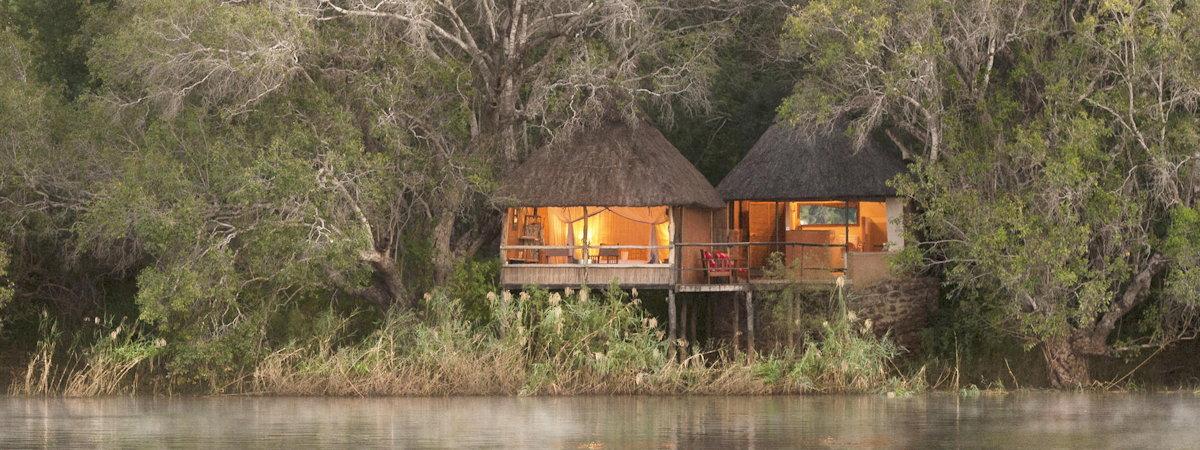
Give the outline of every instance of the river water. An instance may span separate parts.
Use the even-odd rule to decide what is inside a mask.
[[[565,397],[513,398],[489,397],[422,398],[252,398],[240,397],[65,399],[0,398],[0,447],[375,447],[662,448],[921,448],[925,447],[1076,448],[1200,448],[1200,396],[1190,394],[1096,394],[1025,392],[963,400],[945,393],[894,400],[879,396],[668,397]]]

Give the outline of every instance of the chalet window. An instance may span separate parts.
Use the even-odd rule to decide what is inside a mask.
[[[546,264],[592,263],[597,264],[668,264],[672,242],[670,209],[666,206],[648,207],[597,207],[565,207],[515,208],[509,210],[510,230],[519,230],[515,233],[510,231],[507,241],[508,246],[540,248],[520,248],[508,250],[505,257],[511,262]]]

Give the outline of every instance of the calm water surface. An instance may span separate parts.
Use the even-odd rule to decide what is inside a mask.
[[[1194,395],[1023,393],[1004,396],[961,400],[945,394],[891,400],[880,396],[732,397],[421,398],[345,399],[309,398],[193,398],[43,399],[0,398],[0,447],[379,447],[660,448],[893,448],[951,447],[1200,448],[1200,397]]]

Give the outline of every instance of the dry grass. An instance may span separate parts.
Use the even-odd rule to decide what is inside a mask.
[[[667,357],[667,346],[661,326],[630,295],[614,289],[601,293],[528,291],[515,298],[507,294],[489,294],[492,322],[480,325],[463,321],[460,302],[441,295],[427,296],[421,317],[405,313],[392,314],[365,338],[353,338],[350,319],[332,313],[321,320],[331,325],[309,339],[280,346],[213,392],[259,395],[374,396],[648,394],[746,395],[821,392],[911,392],[923,388],[923,378],[897,377],[891,362],[897,351],[887,340],[876,339],[869,329],[844,312],[825,325],[823,336],[800,349],[789,349],[777,354],[753,355],[713,352],[692,354],[680,362]],[[150,345],[135,338],[136,334],[118,325],[114,331],[101,335],[82,351],[62,352],[56,345],[60,337],[51,330],[28,362],[23,378],[10,385],[11,394],[83,396],[135,394],[141,384],[167,384],[171,377],[166,364],[155,364],[161,345]]]
[[[496,322],[479,330],[455,319],[460,316],[455,302],[440,296],[427,298],[431,315],[420,322],[404,316],[393,317],[368,339],[357,345],[335,349],[333,339],[285,348],[270,355],[255,369],[248,392],[258,394],[363,396],[368,395],[516,395],[657,394],[746,395],[821,392],[914,392],[925,388],[923,371],[915,377],[901,377],[890,363],[898,350],[885,339],[877,339],[867,326],[842,309],[834,320],[826,323],[822,339],[810,343],[800,351],[792,350],[776,355],[732,355],[719,352],[692,355],[680,363],[667,358],[662,330],[641,308],[618,291],[610,291],[593,300],[587,292],[556,294],[533,290],[515,299],[502,295],[490,295]]]
[[[10,395],[34,396],[55,395],[70,397],[90,397],[137,393],[140,384],[139,374],[150,366],[157,351],[157,346],[139,341],[135,338],[136,332],[127,329],[123,323],[108,333],[97,338],[94,344],[80,351],[73,347],[60,353],[59,344],[64,338],[56,330],[56,326],[44,318],[42,328],[44,337],[26,365],[23,375],[8,386]]]

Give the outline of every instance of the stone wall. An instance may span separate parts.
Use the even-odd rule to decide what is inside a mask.
[[[892,277],[864,286],[852,286],[847,307],[857,312],[860,317],[869,318],[873,323],[873,329],[882,334],[889,331],[895,342],[911,351],[919,351],[921,340],[921,333],[928,324],[929,318],[937,308],[940,291],[940,285],[936,279],[928,277],[913,277],[905,278]]]

